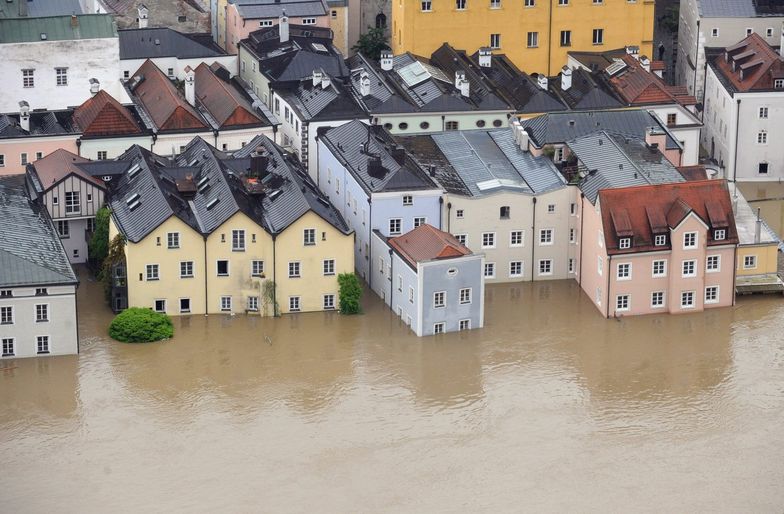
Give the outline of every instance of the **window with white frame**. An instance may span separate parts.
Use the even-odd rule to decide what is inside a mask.
[[[271,20],[262,20],[259,22],[259,26],[262,27],[269,27],[273,26],[273,21]]]
[[[744,255],[744,260],[743,265],[744,269],[756,269],[757,265],[757,256],[755,255],[746,255],[745,257]]]
[[[311,18],[313,17],[309,18],[303,18],[302,20],[302,24],[305,25],[315,25],[316,23],[316,18]]]
[[[251,276],[255,277],[259,277],[264,274],[264,260],[251,260]]]
[[[303,230],[303,244],[307,246],[316,245],[316,230],[312,228],[308,228]]]
[[[499,49],[501,46],[501,36],[499,33],[495,33],[490,35],[490,47],[493,49]]]
[[[70,225],[68,220],[58,220],[56,223],[57,228],[60,238],[70,238]]]
[[[522,261],[511,261],[509,264],[509,277],[513,278],[522,277],[523,275],[523,265]]]
[[[718,229],[714,230],[714,240],[718,241],[727,239],[726,238],[726,229]]]
[[[421,11],[426,12],[430,12],[432,9],[432,4],[431,0],[422,0],[421,3]]]
[[[414,288],[411,286],[409,286],[408,293],[408,299],[410,303],[414,303]]]
[[[530,48],[534,48],[538,47],[538,32],[527,32],[527,47]]]
[[[763,107],[759,107],[758,116],[761,119],[767,119],[768,117],[768,107],[764,106]]]
[[[34,83],[34,69],[22,69],[23,87],[26,88],[33,88],[35,84]]]
[[[436,308],[441,308],[445,307],[445,297],[446,295],[444,291],[440,291],[438,292],[434,292],[433,301],[433,307]]]
[[[462,244],[462,245],[466,245],[467,243],[467,235],[465,234],[455,234],[454,236],[458,242]]]
[[[106,151],[97,151],[97,160],[107,160],[108,158],[108,152]]]
[[[631,263],[618,263],[617,266],[617,280],[631,280]]]
[[[568,263],[567,261],[568,267],[568,273],[574,273],[575,271],[575,263],[574,258],[568,258]]]
[[[245,251],[246,248],[245,243],[245,230],[232,230],[232,250],[237,252],[241,251]]]
[[[324,310],[334,310],[335,308],[335,295],[333,294],[326,294],[324,295],[323,296],[323,301],[322,305]]]
[[[666,277],[666,266],[667,260],[654,260],[652,264],[652,277]]]
[[[459,330],[461,331],[466,330],[470,330],[471,328],[471,320],[469,319],[464,319],[459,321]]]
[[[412,206],[413,204],[413,196],[411,195],[403,195],[402,200],[403,207],[404,206]]]
[[[229,270],[229,261],[224,259],[216,260],[216,275],[222,277],[229,276],[230,271]]]
[[[445,324],[444,322],[434,323],[434,334],[440,334],[444,333],[445,329]]]
[[[719,299],[719,286],[707,286],[705,289],[705,294],[704,303],[718,303]]]
[[[651,292],[651,308],[660,308],[664,306],[664,292],[661,291]]]
[[[456,218],[459,219],[463,219],[464,217],[464,210],[462,209],[457,209],[456,212]]]
[[[459,292],[459,300],[460,304],[470,304],[472,301],[472,288],[461,288]]]
[[[80,202],[80,193],[77,191],[70,191],[65,193],[65,201],[66,213],[73,214],[79,213],[81,211]]]
[[[706,259],[706,272],[715,272],[720,271],[720,255],[709,255]]]
[[[631,238],[627,237],[623,237],[619,239],[619,249],[629,249],[631,246]]]
[[[20,152],[20,164],[23,165],[23,166],[28,164],[28,155],[26,152],[22,152],[21,154]]]
[[[335,275],[335,260],[333,259],[326,259],[324,260],[323,261],[323,273],[326,277],[327,276]]]
[[[0,324],[5,325],[9,325],[14,323],[13,308],[12,306],[4,306],[0,308]]]
[[[290,296],[289,299],[289,311],[292,312],[297,312],[301,311],[301,297],[299,296]]]
[[[509,242],[510,247],[519,247],[523,246],[523,231],[521,230],[510,231],[510,244]]]
[[[603,257],[601,256],[597,256],[597,272],[599,276],[603,275]]]
[[[569,5],[569,0],[558,0],[558,5],[561,6],[565,6]]]
[[[220,299],[220,310],[224,312],[230,312],[232,309],[232,297],[230,296],[221,296]]]
[[[159,264],[147,264],[146,267],[146,280],[149,281],[159,280]]]
[[[767,144],[767,131],[763,130],[762,130],[757,133],[757,143],[762,145]]]
[[[154,305],[153,309],[155,312],[164,313],[166,312],[166,300],[164,299],[157,299],[154,301]]]
[[[552,245],[554,241],[553,240],[553,229],[540,229],[539,234],[539,245]]]
[[[593,29],[593,32],[592,41],[594,45],[602,45],[603,43],[603,29],[599,28],[600,29]]]
[[[48,304],[37,304],[35,307],[36,318],[36,322],[49,322],[49,313]]]
[[[766,37],[770,38],[771,37],[773,36],[773,28],[767,28],[766,31]]]
[[[693,308],[695,304],[694,301],[694,291],[686,291],[681,293],[681,308]]]
[[[490,8],[492,9],[496,9],[501,7],[501,0],[490,0]]]
[[[495,278],[495,263],[485,263],[484,268],[484,277],[487,278]]]
[[[67,68],[63,67],[55,67],[56,77],[56,86],[68,86],[68,81]]]
[[[179,248],[180,244],[180,236],[179,232],[168,232],[167,235],[167,249],[175,249]]]
[[[571,30],[562,30],[560,33],[560,46],[564,47],[568,47],[571,46]]]
[[[301,263],[298,261],[292,261],[288,263],[288,274],[289,278],[299,278],[301,275]]]
[[[602,230],[599,230],[597,234],[597,243],[600,248],[603,248],[604,244],[604,235]]]
[[[576,241],[576,231],[574,228],[570,228],[569,231],[569,242],[571,243],[575,243]]]
[[[482,248],[495,248],[495,232],[486,232],[482,234]]]
[[[456,0],[456,10],[465,10],[466,8],[466,4],[467,0]]]
[[[50,353],[50,339],[48,335],[38,336],[37,335],[36,340],[37,354],[46,354]]]
[[[255,312],[259,310],[259,297],[257,296],[248,296],[247,299],[247,310],[250,311]]]
[[[194,274],[194,261],[180,261],[180,278],[193,278]]]
[[[400,292],[402,292],[403,288],[403,279],[402,275],[398,275],[397,278],[397,290]]]
[[[663,234],[658,234],[660,235],[655,235],[655,239],[654,242],[655,246],[665,246],[667,241],[667,236]]]
[[[696,260],[684,260],[682,263],[682,277],[687,278],[696,276]]]
[[[402,227],[402,222],[400,218],[393,218],[389,220],[389,231],[390,235],[400,235]]]
[[[711,36],[715,38],[719,36],[719,28],[712,28],[711,31]]]
[[[534,7],[535,5],[535,0],[524,0],[524,6],[527,7]]]
[[[15,342],[14,338],[2,338],[2,357],[9,357],[15,355]]]
[[[426,223],[426,218],[424,217],[415,217],[413,220],[413,224],[414,228],[416,228]]]
[[[686,249],[697,248],[697,232],[686,232],[683,236],[683,248]]]
[[[754,31],[753,32],[753,28],[746,28],[746,36],[747,36],[751,35]]]
[[[630,297],[627,293],[623,295],[616,295],[616,311],[628,311],[630,307]]]
[[[540,259],[539,262],[539,275],[552,275],[552,259]]]
[[[774,79],[774,88],[777,89],[784,89],[784,79]]]

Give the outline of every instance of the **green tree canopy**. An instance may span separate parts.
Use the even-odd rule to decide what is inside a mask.
[[[390,48],[383,28],[369,28],[365,34],[361,35],[356,45],[352,47],[352,50],[359,52],[371,59],[375,60],[379,60],[382,51]]]
[[[344,273],[338,275],[339,291],[340,310],[342,314],[357,314],[361,313],[361,299],[363,291],[359,280],[354,273]]]
[[[109,241],[109,228],[110,212],[107,207],[103,207],[96,213],[95,224],[95,229],[88,245],[88,258],[98,266],[101,266],[108,253]]]

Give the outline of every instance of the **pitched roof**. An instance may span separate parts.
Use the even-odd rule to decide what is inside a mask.
[[[264,119],[259,116],[249,101],[235,84],[220,77],[214,70],[222,68],[215,62],[212,67],[203,62],[195,69],[195,96],[200,105],[205,108],[216,122],[219,128],[234,126],[242,126],[266,124]]]
[[[573,110],[594,110],[616,108],[624,105],[617,99],[611,87],[609,87],[589,72],[581,68],[572,69],[571,86],[567,89],[562,88],[563,72],[549,81],[550,91],[557,95]]]
[[[6,0],[0,6],[0,18],[10,18],[41,17],[78,14],[83,14],[83,10],[79,0]]]
[[[775,80],[784,78],[784,62],[779,54],[758,34],[753,33],[738,43],[724,49],[723,55],[715,57],[711,64],[724,84],[734,91],[747,91],[770,90],[774,88]]]
[[[230,2],[235,4],[240,15],[244,19],[254,19],[277,18],[284,14],[290,17],[315,16],[323,16],[327,14],[327,8],[326,3],[321,0],[234,0]]]
[[[700,16],[705,17],[730,18],[749,18],[776,15],[781,15],[784,10],[780,3],[774,2],[759,2],[752,0],[699,0],[697,3]]]
[[[91,162],[88,159],[74,154],[63,149],[59,149],[28,165],[28,169],[32,170],[39,181],[43,191],[49,190],[54,185],[58,183],[63,179],[72,174],[76,175],[85,181],[102,189],[105,188],[103,182],[79,168],[79,164]]]
[[[117,37],[117,29],[111,14],[78,14],[71,16],[54,16],[31,18],[0,18],[0,43],[41,42],[43,33],[46,41],[72,40],[111,38]]]
[[[64,111],[46,111],[40,112],[34,111],[30,112],[30,122],[29,131],[23,130],[19,123],[19,114],[0,114],[0,139],[5,138],[12,138],[43,135],[68,134],[76,134],[70,122],[71,114],[70,110]]]
[[[167,57],[175,57],[180,59],[216,57],[228,55],[225,51],[212,41],[210,34],[199,34],[183,33],[167,27],[154,28],[128,29],[118,31],[119,41],[120,59],[141,59]]]
[[[618,95],[629,105],[647,105],[677,103],[683,105],[696,105],[697,101],[695,97],[688,94],[685,88],[668,85],[654,73],[645,70],[637,59],[629,55],[625,55],[621,61],[627,66],[618,73],[609,77],[609,82],[614,88]]]
[[[709,178],[707,174],[706,169],[704,165],[692,165],[690,166],[681,166],[677,168],[678,172],[683,176],[685,180],[705,180]]]
[[[311,121],[320,119],[331,120],[365,118],[365,114],[349,92],[339,81],[331,77],[326,77],[328,84],[321,82],[314,84],[314,79],[310,78],[302,79],[296,86],[290,87],[283,86],[275,89],[297,113],[302,120]]]
[[[720,228],[726,230],[726,238],[722,240],[714,240],[712,231],[708,237],[707,246],[738,244],[738,238],[732,205],[726,180],[707,180],[667,184],[645,185],[620,189],[606,189],[599,192],[599,197],[605,241],[608,253],[613,255],[649,251],[662,250],[654,244],[654,235],[658,233],[667,233],[681,223],[686,216],[693,213],[711,229]],[[632,237],[632,246],[628,249],[619,249],[619,241],[620,237]],[[620,219],[624,220],[619,224],[615,222]]]
[[[73,123],[85,136],[94,136],[128,134],[135,134],[140,133],[141,129],[130,111],[102,89],[99,92],[74,110],[73,115]]]
[[[0,233],[0,287],[28,286],[58,284],[76,284],[78,280],[71,266],[59,237],[45,208],[37,202],[31,202],[25,190],[24,175],[0,176],[0,217],[3,221],[3,229]]]
[[[471,250],[459,242],[455,237],[428,224],[423,224],[405,234],[387,240],[388,244],[401,255],[408,264],[416,269],[417,263],[426,261],[447,259],[460,257],[472,254]]]
[[[142,65],[133,75],[132,79],[124,84],[133,98],[138,101],[149,116],[158,130],[199,129],[208,127],[193,107],[180,94],[171,81],[149,58]]]

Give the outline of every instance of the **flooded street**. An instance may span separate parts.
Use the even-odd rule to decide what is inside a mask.
[[[366,293],[364,315],[352,317],[320,313],[267,319],[214,316],[176,319],[173,341],[139,346],[116,343],[104,335],[111,316],[103,306],[99,285],[83,282],[80,291],[81,356],[0,362],[0,455],[3,472],[2,512],[518,512],[522,511],[693,512],[781,512],[784,505],[784,301],[779,297],[741,297],[737,306],[695,315],[642,317],[620,321],[605,321],[572,281],[488,287],[485,329],[419,340],[377,299]]]

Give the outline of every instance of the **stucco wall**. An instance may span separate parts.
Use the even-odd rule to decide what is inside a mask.
[[[61,148],[75,154],[78,152],[76,144],[77,134],[72,136],[44,137],[26,137],[10,139],[0,139],[0,155],[3,155],[4,164],[0,169],[0,175],[20,174],[25,172],[25,165],[21,164],[22,153],[27,153],[27,162],[35,162],[37,151],[45,156]]]
[[[481,254],[459,258],[419,263],[421,312],[420,336],[433,335],[435,323],[445,322],[445,332],[459,331],[459,320],[469,320],[471,329],[481,328],[483,324],[483,307],[484,293],[483,264],[484,260]],[[461,288],[471,288],[471,303],[461,304],[459,294]],[[445,307],[434,308],[434,292],[445,292]]]
[[[247,38],[250,33],[260,29],[260,19],[243,19],[239,14],[235,4],[229,4],[226,13],[226,33],[225,48],[228,53],[233,54],[237,53],[237,44],[243,39]],[[303,18],[316,18],[316,23],[312,26],[329,28],[329,15],[323,16],[307,16]],[[303,17],[299,17],[289,16],[289,23],[298,25],[302,24]],[[271,18],[264,21],[271,21],[273,26],[279,23],[279,18]]]

